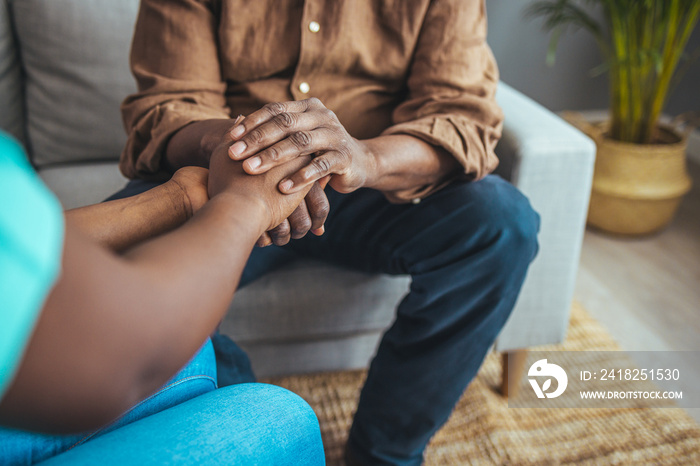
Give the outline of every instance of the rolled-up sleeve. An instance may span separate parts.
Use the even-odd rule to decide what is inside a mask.
[[[484,0],[434,0],[428,8],[415,51],[414,57],[407,83],[409,96],[393,113],[393,124],[381,134],[408,134],[444,149],[457,159],[463,167],[465,176],[471,179],[480,179],[495,169],[498,164],[494,149],[501,134],[503,115],[494,98],[498,81],[498,70],[494,58],[486,41],[487,26],[485,4]],[[421,192],[409,193],[414,197],[424,197],[445,184],[444,180],[438,184],[422,187]]]
[[[218,22],[215,2],[204,0],[142,0],[134,35],[131,53],[131,68],[138,84],[138,92],[125,100],[122,106],[123,121],[129,137],[120,161],[120,169],[127,178],[162,178],[167,176],[161,166],[161,160],[170,139],[177,131],[192,122],[209,119],[230,118],[230,111],[226,105],[225,92],[226,86],[222,78],[217,46],[217,28]]]

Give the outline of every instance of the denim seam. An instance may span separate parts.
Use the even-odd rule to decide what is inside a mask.
[[[145,399],[141,401],[129,409],[122,417],[134,410],[143,404],[151,400],[157,396],[185,382],[196,379],[209,379],[213,384],[215,389],[218,388],[216,380],[211,376],[201,374],[203,375],[195,375],[189,376],[174,382],[162,388]],[[70,450],[84,443],[110,426],[109,425],[89,434],[68,448],[66,451]],[[113,422],[116,422],[120,419],[118,419]],[[136,420],[132,422],[138,421]]]

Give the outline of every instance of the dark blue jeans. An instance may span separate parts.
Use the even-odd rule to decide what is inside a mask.
[[[282,248],[256,249],[251,256],[242,281],[248,283],[296,254],[319,259],[339,266],[368,272],[412,276],[410,291],[398,306],[396,320],[383,337],[363,388],[348,443],[349,455],[364,464],[420,465],[425,447],[432,436],[446,420],[463,392],[478,370],[486,354],[511,312],[530,263],[536,255],[539,218],[523,195],[510,184],[495,175],[476,182],[455,182],[417,204],[390,204],[379,192],[363,189],[347,195],[327,190],[331,209],[322,238],[309,235]]]

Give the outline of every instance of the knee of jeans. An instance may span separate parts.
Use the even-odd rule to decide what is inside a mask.
[[[320,435],[320,427],[318,419],[315,413],[309,404],[302,398],[298,395],[292,392],[278,387],[274,387],[279,390],[278,399],[282,401],[280,404],[286,407],[288,413],[290,413],[289,421],[298,429],[303,439],[313,439]]]
[[[278,432],[284,432],[285,442],[284,450],[292,449],[302,453],[304,459],[303,464],[324,464],[325,460],[318,418],[309,404],[302,398],[296,394],[279,386],[255,383],[257,384],[245,384],[240,387],[248,387],[255,392],[255,397],[262,403],[254,403],[262,409],[256,414],[263,418],[274,419],[274,430]]]
[[[302,398],[298,395],[284,388],[275,385],[263,384],[255,384],[261,392],[261,396],[267,400],[271,410],[278,414],[283,422],[287,420],[297,426],[314,430],[319,428],[318,420],[315,413],[309,404]]]
[[[396,260],[404,264],[407,271],[413,275],[444,268],[454,268],[457,263],[467,266],[475,261],[488,267],[479,269],[485,273],[495,273],[497,277],[521,276],[538,251],[537,237],[540,222],[538,214],[534,211],[527,198],[511,184],[496,176],[489,176],[477,182],[457,183],[436,194],[433,210],[443,215],[439,219],[423,224],[425,228],[400,245],[394,254]],[[464,279],[470,278],[465,274]]]
[[[477,190],[472,190],[469,195],[477,197],[469,210],[465,209],[465,222],[478,222],[483,233],[483,242],[494,249],[498,268],[505,271],[512,270],[524,270],[535,257],[538,250],[538,242],[537,238],[540,225],[540,217],[532,207],[528,199],[512,185],[498,177],[492,176],[478,182],[483,185]],[[474,203],[480,205],[475,210]]]
[[[532,207],[526,197],[518,192],[516,199],[510,199],[504,209],[506,215],[501,216],[501,220],[497,225],[501,230],[505,240],[506,247],[510,260],[517,259],[522,261],[527,265],[534,259],[539,249],[538,240],[538,236],[540,225],[540,216]]]

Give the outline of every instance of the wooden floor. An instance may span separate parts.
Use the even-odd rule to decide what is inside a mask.
[[[697,392],[700,388],[700,165],[690,161],[689,170],[695,186],[684,200],[674,221],[666,230],[653,236],[639,239],[627,239],[609,236],[589,229],[585,235],[575,297],[593,316],[607,327],[623,349],[631,351],[687,351],[677,361],[683,372],[684,389]],[[637,364],[644,365],[652,355],[639,353]],[[699,422],[700,409],[687,409]]]

